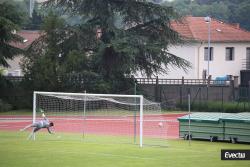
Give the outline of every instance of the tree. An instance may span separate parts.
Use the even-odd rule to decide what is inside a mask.
[[[40,90],[56,90],[60,89],[60,86],[58,78],[58,69],[61,49],[58,44],[62,39],[61,35],[61,31],[57,30],[62,29],[66,26],[64,20],[60,18],[56,15],[50,12],[46,18],[45,17],[45,22],[43,26],[44,34],[42,34],[40,38],[33,43],[25,54],[25,58],[23,59],[22,68],[25,74],[27,88],[35,89]]]
[[[99,0],[68,1],[48,1],[47,6],[52,9],[54,5],[59,9],[53,11],[59,11],[63,10],[67,15],[78,16],[82,21],[78,24],[68,25],[64,23],[63,25],[57,24],[58,20],[62,20],[57,16],[49,15],[45,21],[45,26],[43,26],[44,34],[39,40],[32,45],[27,56],[27,60],[23,65],[26,78],[31,80],[30,85],[34,85],[40,90],[56,90],[61,89],[71,91],[86,90],[90,92],[117,93],[130,88],[134,81],[126,78],[127,76],[139,71],[149,76],[155,73],[166,72],[169,65],[174,65],[184,69],[189,68],[189,62],[167,52],[170,45],[176,44],[180,44],[182,41],[178,33],[174,31],[170,28],[170,20],[177,16],[171,8],[165,7],[144,1],[126,0],[109,0],[100,2]]]
[[[162,3],[165,6],[171,6],[175,8],[180,14],[184,16],[187,15],[199,16],[199,17],[203,16],[204,17],[209,15],[209,16],[231,23],[240,23],[241,27],[246,28],[244,29],[250,30],[250,23],[248,14],[250,3],[250,1],[248,0],[234,1],[236,0],[223,0],[225,1],[217,0],[174,0],[176,1]]]
[[[248,16],[249,14],[250,7],[250,3],[249,1],[247,2],[241,2],[241,3],[236,5],[236,4],[231,6],[232,12],[230,14],[230,18],[232,22],[236,23],[240,23],[241,27],[242,27],[250,31],[250,17]]]
[[[77,33],[84,38],[78,38],[77,42],[81,44],[83,51],[87,52],[91,50],[97,73],[100,73],[108,79],[115,78],[140,71],[148,76],[162,72],[166,72],[170,64],[185,69],[189,67],[189,63],[186,61],[167,52],[170,45],[179,44],[181,40],[178,34],[170,28],[170,20],[177,17],[177,15],[171,7],[163,7],[157,4],[141,0],[142,1],[132,0],[107,0],[101,2],[97,0],[84,0],[80,1],[74,0],[69,1],[59,0],[49,0],[47,6],[55,6],[63,9],[67,12],[73,15],[78,15],[85,17],[80,26],[81,27]],[[121,22],[117,22],[117,18],[120,18]]]
[[[35,41],[30,47],[26,53],[22,63],[22,68],[25,74],[24,87],[29,90],[61,91],[70,91],[72,92],[82,90],[87,90],[97,92],[99,88],[103,89],[102,79],[97,73],[91,72],[90,61],[84,52],[80,52],[76,44],[75,46],[75,41],[71,41],[76,38],[68,38],[68,34],[73,34],[74,32],[68,29],[64,19],[61,18],[56,14],[52,12],[49,12],[48,16],[45,17],[43,26],[42,27],[43,33],[40,38]],[[84,78],[84,83],[82,82]],[[85,83],[88,82],[88,85]]]
[[[18,10],[12,5],[7,2],[3,2],[5,3],[0,3],[0,50],[0,65],[5,66],[3,67],[8,67],[7,59],[11,59],[16,55],[23,52],[21,50],[11,45],[11,41],[12,43],[17,42],[21,42],[22,40],[22,38],[13,32],[14,32],[19,29],[18,25],[21,24],[22,18],[22,14],[17,12]]]
[[[30,18],[29,19],[26,23],[27,24],[24,24],[23,28],[29,30],[39,30],[41,29],[42,21],[43,23],[43,18],[35,9],[32,14],[32,17]]]
[[[28,11],[30,10],[29,7],[30,0],[24,0],[22,3],[22,5],[26,7],[26,8],[23,9],[26,11],[26,14],[25,12],[27,18],[23,25],[24,30],[25,29],[32,30],[40,30],[41,28],[41,26],[43,22],[43,17],[47,15],[49,13],[45,13],[48,11],[44,11],[42,7],[42,5],[35,1],[34,4],[34,8],[32,13],[32,17],[29,16],[29,12],[27,12]]]

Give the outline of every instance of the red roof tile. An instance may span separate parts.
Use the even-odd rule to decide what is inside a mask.
[[[222,22],[213,18],[211,20],[210,26],[211,38],[211,42],[250,42],[250,32],[239,28],[239,25],[235,24],[230,24]],[[208,23],[205,22],[204,17],[197,17],[187,16],[182,21],[176,22],[178,21],[173,21],[171,24],[172,28],[186,38],[201,41],[207,41],[208,39]]]
[[[18,48],[22,49],[26,49],[30,44],[41,36],[41,35],[40,31],[23,30],[22,30],[18,32],[17,33],[17,34],[24,38],[23,42],[17,42],[19,43],[13,42],[11,42],[11,46],[12,45]]]

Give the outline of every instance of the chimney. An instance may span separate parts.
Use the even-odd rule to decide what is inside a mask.
[[[240,24],[238,23],[232,23],[232,27],[233,26],[238,29],[240,29]]]

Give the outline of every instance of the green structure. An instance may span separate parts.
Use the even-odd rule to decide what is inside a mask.
[[[224,132],[225,140],[230,141],[233,143],[238,142],[250,142],[250,113],[237,113],[239,114],[234,114],[234,115],[221,118],[221,119],[224,123],[224,128],[225,128]]]
[[[232,143],[239,142],[250,142],[250,113],[239,113],[235,114],[223,113],[191,113],[193,114],[183,116],[183,117],[178,118],[179,122],[179,134],[180,138],[189,139],[190,136],[193,139],[207,139],[211,141],[219,140],[224,141],[231,141]]]
[[[189,121],[189,115],[186,115],[182,117],[178,118],[180,124],[179,129],[179,134],[180,138],[188,139],[190,137],[193,139],[207,139],[211,141],[219,140],[223,140],[225,139],[224,128],[224,122],[220,119],[224,117],[229,117],[233,114],[223,113],[194,113],[190,114],[190,124]],[[189,133],[189,128],[190,130],[190,136]]]
[[[190,137],[193,139],[207,139],[211,141],[218,140],[224,140],[224,125],[220,118],[227,116],[230,116],[230,114],[220,113],[193,113],[191,114],[190,115],[190,127],[189,124],[189,115],[188,115],[178,118],[180,126],[179,127],[179,134],[181,138],[188,139],[189,137],[189,127],[190,129]]]

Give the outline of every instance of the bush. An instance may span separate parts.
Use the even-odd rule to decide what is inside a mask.
[[[232,113],[236,113],[250,111],[250,102],[225,102],[223,103],[219,102],[215,102],[209,101],[211,102],[200,102],[192,103],[191,105],[191,109],[192,111],[205,112],[221,112]],[[178,107],[182,109],[187,110],[188,106],[188,105],[186,102],[181,105],[179,103]]]
[[[31,109],[32,107],[32,96],[28,94],[26,95],[22,95],[20,96],[14,95],[6,97],[5,98],[4,100],[8,102],[10,105],[11,103],[12,109],[16,110],[21,109]]]
[[[0,112],[3,112],[8,111],[12,109],[12,106],[8,103],[7,103],[0,99]]]

